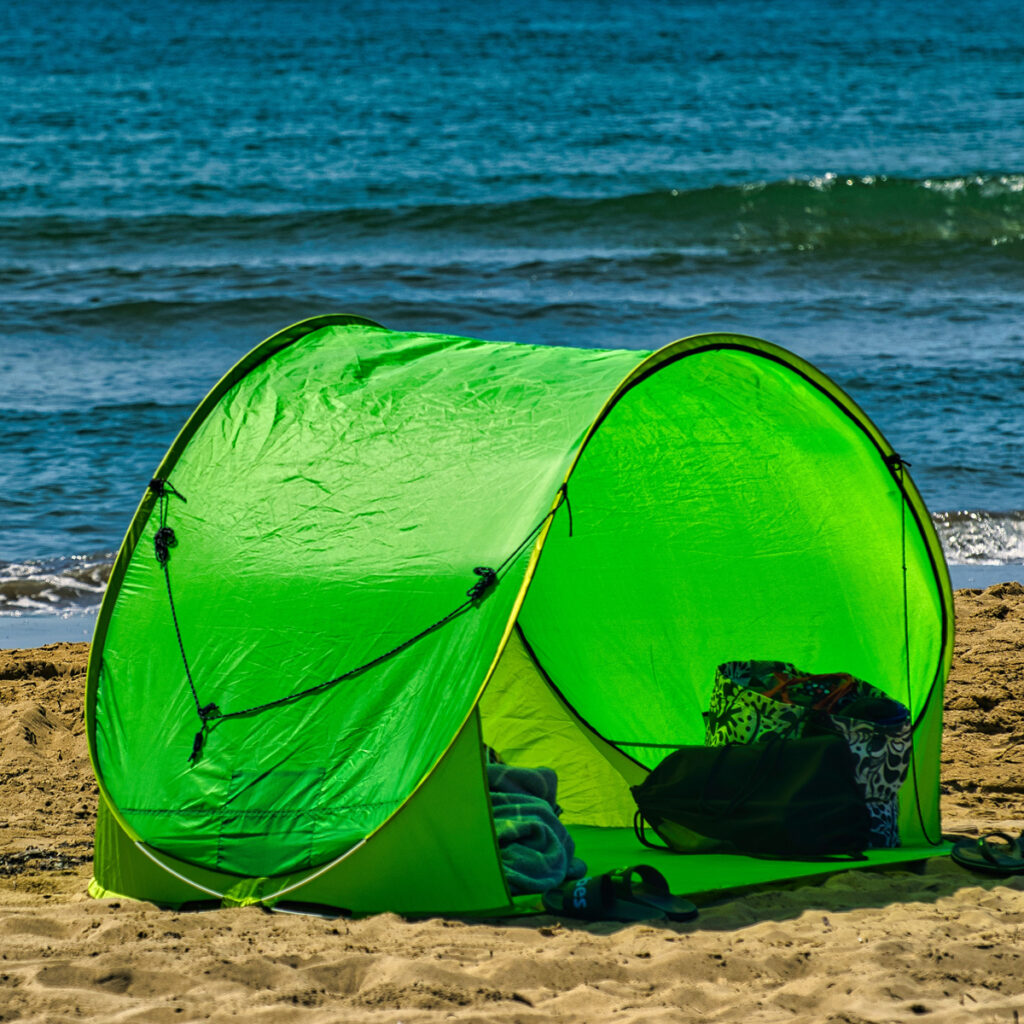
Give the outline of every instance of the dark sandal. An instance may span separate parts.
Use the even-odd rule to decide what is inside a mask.
[[[638,903],[645,904],[662,912],[670,921],[688,921],[698,917],[698,910],[695,904],[685,899],[671,894],[666,879],[655,869],[647,865],[638,865],[619,869],[609,873],[617,897]]]
[[[542,899],[545,909],[554,915],[585,920],[607,920],[625,922],[652,920],[666,920],[665,912],[649,903],[642,903],[618,897],[610,873],[569,881],[544,893]]]
[[[1024,873],[1024,832],[1019,838],[1015,838],[1006,833],[994,831],[985,833],[977,839],[964,839],[957,842],[951,852],[951,858],[960,865],[977,872],[994,875],[1010,875]]]

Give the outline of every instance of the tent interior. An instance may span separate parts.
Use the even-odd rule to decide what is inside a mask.
[[[570,479],[572,524],[552,528],[513,635],[480,705],[483,738],[509,762],[551,765],[558,771],[563,815],[593,871],[652,856],[678,891],[691,893],[823,870],[822,866],[735,856],[659,854],[639,847],[629,825],[636,807],[629,790],[676,745],[704,743],[704,716],[717,664],[736,659],[785,660],[818,671],[845,669],[880,684],[920,721],[943,659],[942,605],[928,551],[921,535],[905,537],[898,491],[851,419],[837,423],[831,399],[816,389],[790,390],[781,365],[759,366],[758,391],[771,399],[752,402],[730,360],[698,367],[682,359],[620,397],[588,442]],[[928,751],[918,730],[921,753],[902,797],[901,849],[868,851],[873,864],[927,854],[939,835],[934,748]],[[903,557],[910,558],[908,606],[916,612],[910,638],[905,633]]]
[[[299,901],[369,911],[489,913],[536,907],[536,898],[512,899],[501,872],[484,768],[485,746],[510,764],[554,768],[563,820],[591,874],[642,861],[657,866],[677,893],[690,894],[933,855],[940,846],[938,770],[943,686],[952,654],[952,599],[945,564],[926,509],[902,463],[864,413],[827,377],[781,348],[741,336],[704,334],[656,352],[573,350],[390,332],[359,318],[323,317],[273,336],[230,372],[193,415],[154,476],[171,486],[147,490],[120,552],[97,626],[86,694],[90,744],[101,792],[93,895],[124,895],[175,905],[211,897],[229,903]],[[740,658],[789,661],[810,672],[848,671],[909,706],[915,727],[911,770],[900,796],[901,846],[848,861],[672,854],[642,847],[633,832],[633,786],[673,748],[704,742],[704,717],[717,665]],[[466,603],[476,566],[497,567],[494,587]],[[175,531],[166,565],[153,555],[161,528]],[[211,704],[219,717],[196,719]]]

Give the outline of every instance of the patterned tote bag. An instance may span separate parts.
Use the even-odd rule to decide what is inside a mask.
[[[908,709],[870,684],[845,673],[818,675],[800,672],[792,663],[765,661],[735,661],[719,665],[706,718],[705,744],[712,747],[732,743],[753,743],[770,734],[790,738],[827,733],[842,735],[854,756],[856,781],[863,795],[871,822],[871,847],[898,847],[898,794],[908,772],[911,753],[912,725]]]

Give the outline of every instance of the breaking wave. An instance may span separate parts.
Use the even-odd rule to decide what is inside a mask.
[[[505,245],[586,240],[601,247],[624,243],[637,248],[692,248],[735,254],[806,251],[841,254],[866,249],[924,247],[1011,247],[1015,253],[1024,243],[1024,173],[1012,173],[912,179],[881,175],[857,176],[828,173],[808,178],[696,188],[675,188],[618,197],[550,196],[472,203],[429,203],[384,206],[340,203],[316,207],[289,203],[286,196],[269,205],[262,194],[247,201],[244,189],[209,203],[170,193],[142,210],[111,215],[108,210],[29,213],[2,218],[0,228],[11,241],[101,246],[113,236],[133,246],[260,243],[272,237],[278,245],[295,241],[307,246],[318,239],[344,240],[346,244],[389,236],[501,241]],[[6,273],[15,276],[25,268],[8,267]]]
[[[954,511],[934,514],[932,517],[949,563],[968,565],[999,565],[1024,563],[1024,511],[997,513],[978,511]]]
[[[101,553],[12,562],[0,562],[0,615],[66,614],[93,610],[100,604],[114,560],[114,553]]]

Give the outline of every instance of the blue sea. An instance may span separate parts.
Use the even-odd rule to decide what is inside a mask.
[[[958,587],[1024,577],[1024,19],[1010,0],[946,6],[898,0],[764,2],[535,0],[529,4],[211,0],[189,5],[149,0],[32,5],[0,5],[0,648],[88,635],[115,551],[156,464],[199,399],[239,357],[282,326],[322,312],[357,312],[392,327],[546,344],[654,349],[681,336],[716,330],[753,334],[791,349],[829,373],[865,409],[907,461],[937,525]]]

